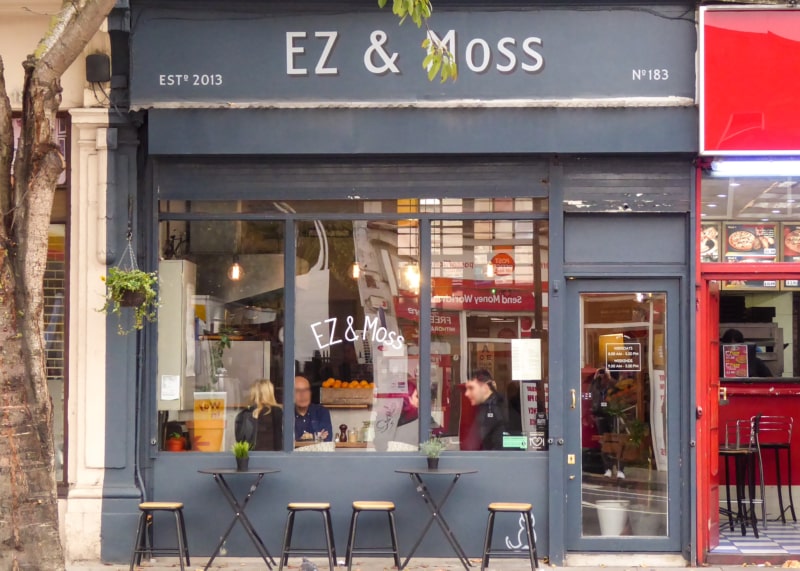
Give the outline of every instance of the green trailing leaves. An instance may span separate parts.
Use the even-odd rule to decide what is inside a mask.
[[[442,41],[436,40],[429,27],[428,22],[433,10],[431,0],[393,0],[392,10],[395,15],[400,18],[400,25],[409,17],[420,29],[423,25],[427,28],[427,36],[421,45],[426,52],[422,66],[427,71],[428,79],[432,82],[438,75],[443,83],[450,79],[454,81],[457,79],[457,63],[454,55]],[[382,10],[388,4],[388,0],[378,0],[378,5]]]

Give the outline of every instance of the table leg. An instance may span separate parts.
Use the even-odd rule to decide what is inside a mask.
[[[443,495],[441,501],[437,504],[431,495],[427,487],[421,477],[417,474],[409,474],[415,486],[415,488],[422,498],[429,510],[431,515],[420,535],[408,554],[404,563],[402,564],[401,569],[405,568],[419,546],[432,525],[434,521],[436,521],[464,567],[469,571],[471,564],[463,549],[458,542],[449,526],[441,513],[442,509],[460,477],[457,473]]]
[[[247,494],[240,505],[222,474],[214,474],[214,478],[222,491],[223,495],[226,499],[233,510],[235,515],[222,537],[218,545],[205,567],[204,570],[208,569],[220,551],[237,521],[241,521],[242,525],[262,558],[270,570],[275,563],[271,555],[245,513],[246,506],[260,484],[264,474],[259,474],[255,482],[251,485]]]

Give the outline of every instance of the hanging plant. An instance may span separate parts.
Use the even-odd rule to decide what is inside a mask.
[[[129,270],[111,266],[108,271],[108,276],[100,276],[106,284],[107,290],[105,303],[100,311],[107,313],[114,313],[121,317],[121,307],[132,307],[134,318],[132,328],[124,328],[121,322],[118,326],[118,333],[124,335],[134,330],[142,330],[145,321],[154,322],[157,316],[157,292],[155,288],[157,281],[157,274],[153,272],[148,272],[135,268]]]

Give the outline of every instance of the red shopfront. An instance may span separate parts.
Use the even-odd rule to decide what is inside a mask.
[[[781,7],[712,7],[700,8],[700,156],[697,172],[696,280],[698,297],[696,371],[697,427],[697,551],[701,562],[726,563],[795,559],[799,557],[790,549],[741,550],[720,525],[719,502],[724,493],[724,471],[718,457],[727,421],[752,417],[758,413],[792,418],[800,407],[800,363],[796,346],[800,336],[800,108],[797,104],[800,90],[800,9]],[[730,369],[725,376],[720,338],[731,330],[743,332],[751,363],[756,359],[766,363],[768,371],[756,379],[752,368],[736,378]],[[769,537],[769,530],[786,527],[771,521],[778,515],[771,488],[775,486],[774,459],[764,457],[768,529],[760,531],[762,540]],[[800,444],[796,430],[792,438],[793,455],[792,484],[800,484]],[[752,529],[747,529],[747,539],[753,540]]]

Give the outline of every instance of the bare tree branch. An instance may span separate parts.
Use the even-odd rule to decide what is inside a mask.
[[[35,73],[43,80],[48,81],[61,76],[76,59],[97,31],[115,4],[117,0],[84,0],[77,2],[65,0],[62,12],[70,19],[64,26],[53,26],[50,32],[39,46],[49,46],[42,54]]]

